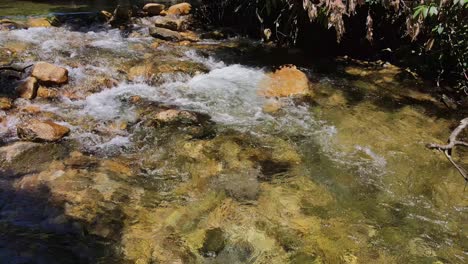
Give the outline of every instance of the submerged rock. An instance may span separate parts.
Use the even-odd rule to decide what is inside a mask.
[[[17,91],[18,94],[21,98],[30,99],[30,100],[36,98],[39,85],[38,80],[34,77],[29,77],[26,79],[18,86]]]
[[[205,256],[209,257],[213,257],[215,256],[224,249],[225,245],[225,236],[223,231],[219,228],[214,228],[207,231],[206,232],[205,237],[201,251]]]
[[[289,65],[282,67],[278,70],[273,73],[268,74],[264,80],[260,84],[260,89],[258,93],[263,96],[268,97],[284,97],[298,95],[303,95],[310,94],[309,85],[309,81],[306,74],[296,68],[297,66]]]
[[[51,121],[46,121],[32,120],[28,122],[23,124],[22,124],[17,127],[17,133],[19,138],[26,141],[44,141],[51,142],[58,141],[70,133],[70,129],[64,126],[55,123]]]
[[[169,8],[166,12],[169,15],[189,15],[192,7],[189,3],[179,3],[181,4],[177,4],[170,7]]]
[[[158,121],[165,123],[178,122],[176,121],[187,122],[197,122],[197,116],[194,114],[190,112],[181,110],[173,109],[168,109],[170,110],[165,110],[158,113],[156,115],[155,119]]]
[[[143,11],[147,13],[151,16],[155,16],[160,15],[163,10],[165,9],[165,5],[156,3],[148,3],[143,7]]]
[[[68,81],[68,70],[64,68],[45,62],[37,62],[33,68],[31,75],[36,78],[41,82],[45,84],[57,85],[66,84]]]

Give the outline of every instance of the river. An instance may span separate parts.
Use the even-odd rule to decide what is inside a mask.
[[[184,45],[156,40],[148,35],[149,20],[141,19],[130,33],[96,24],[77,27],[30,28],[0,32],[0,65],[13,61],[28,65],[42,60],[68,68],[70,82],[59,88],[59,96],[49,99],[15,99],[13,109],[0,113],[0,263],[382,263],[467,263],[467,197],[464,182],[442,153],[426,149],[424,144],[445,141],[459,119],[426,90],[427,83],[391,64],[354,61],[344,58],[328,61],[310,61],[293,51],[277,51],[253,40],[237,37],[220,40],[207,39]],[[258,94],[260,83],[276,66],[294,63],[309,77],[313,93],[305,98],[280,98],[278,110],[268,111],[269,99]],[[23,143],[16,135],[16,125],[31,119],[50,119],[71,129],[70,135],[58,143]],[[164,109],[180,109],[196,115],[196,120],[161,124],[154,117]],[[458,150],[456,158],[467,164],[466,155]],[[48,5],[37,14],[49,13],[53,6]],[[13,8],[2,15],[19,15]],[[2,5],[17,1],[0,1]]]

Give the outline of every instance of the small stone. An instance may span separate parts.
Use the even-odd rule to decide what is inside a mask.
[[[59,140],[69,134],[70,129],[64,126],[55,123],[51,121],[46,121],[32,120],[28,122],[23,124],[22,124],[17,127],[17,133],[19,138],[25,141],[41,141],[54,142]]]
[[[192,7],[189,3],[180,3],[169,7],[168,11],[167,9],[167,14],[170,15],[189,15]]]
[[[19,86],[17,89],[17,94],[22,98],[33,100],[32,99],[36,98],[39,85],[38,80],[34,77],[29,77],[23,81]]]
[[[35,65],[32,71],[32,76],[37,78],[41,83],[48,84],[57,85],[66,84],[68,81],[68,70],[62,67],[57,66],[46,62],[39,62],[35,64]]]
[[[156,3],[148,3],[150,4],[146,4],[143,8],[143,11],[147,13],[151,16],[155,16],[160,15],[161,12],[165,9],[165,5]]]
[[[12,100],[6,97],[0,97],[0,110],[8,110],[12,108],[13,107],[12,102]]]

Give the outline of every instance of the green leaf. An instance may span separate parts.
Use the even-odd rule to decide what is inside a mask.
[[[422,6],[419,6],[415,8],[415,11],[413,15],[413,19],[417,18],[420,14],[422,10]]]
[[[423,18],[426,18],[428,16],[429,8],[426,6],[424,6],[423,13]]]
[[[432,16],[433,16],[438,14],[438,10],[436,6],[431,6],[429,9],[429,15]]]
[[[441,34],[444,30],[445,29],[441,26],[438,26],[437,29],[438,34]]]

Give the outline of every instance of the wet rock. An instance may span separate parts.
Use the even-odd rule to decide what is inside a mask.
[[[151,16],[155,16],[160,15],[161,12],[165,9],[165,5],[156,3],[148,3],[143,7],[143,11],[147,13]]]
[[[157,27],[153,27],[151,28],[150,28],[149,32],[152,37],[164,40],[171,41],[175,41],[175,42],[179,41],[188,40],[188,39],[178,32],[169,29]]]
[[[154,22],[155,26],[157,27],[169,29],[175,31],[184,31],[188,29],[189,23],[188,19],[189,18],[185,17],[165,16],[167,17],[158,17]]]
[[[12,161],[21,154],[28,150],[33,148],[39,145],[40,144],[29,142],[15,142],[15,143],[0,148],[0,161],[6,162],[10,162]]]
[[[305,73],[299,70],[293,65],[288,65],[281,68],[273,73],[267,75],[267,76],[260,84],[260,89],[258,93],[263,96],[268,97],[284,97],[298,95],[303,95],[310,94],[309,85],[309,81]]]
[[[169,15],[189,15],[192,7],[189,3],[179,3],[181,4],[177,4],[170,7],[169,8],[166,12]]]
[[[23,81],[19,86],[17,89],[18,94],[21,98],[30,99],[30,100],[36,98],[39,85],[38,80],[34,77],[29,77]]]
[[[435,252],[423,239],[419,238],[415,238],[411,240],[410,239],[408,246],[409,252],[414,255],[416,256],[425,257],[432,257],[437,256]]]
[[[202,254],[207,257],[214,257],[220,252],[224,249],[226,241],[225,242],[226,239],[223,230],[219,228],[212,228],[214,229],[207,230],[205,236],[204,243],[203,241],[203,246],[201,249]]]
[[[30,27],[51,27],[52,25],[49,20],[48,20],[45,18],[29,18],[27,22],[27,26]]]
[[[196,115],[190,112],[181,110],[173,109],[168,109],[170,110],[165,110],[160,112],[156,114],[155,118],[156,120],[164,123],[181,122],[197,122],[197,119],[198,120]]]
[[[72,152],[69,159],[64,162],[65,165],[72,168],[73,169],[87,169],[91,168],[96,167],[99,163],[97,159],[92,157],[86,156],[79,152]]]
[[[214,188],[222,190],[229,196],[239,201],[249,201],[256,200],[258,196],[259,190],[260,185],[257,179],[260,173],[257,169],[243,169],[243,170],[230,173],[226,173],[219,176],[214,181]]]
[[[13,107],[12,100],[10,98],[4,97],[0,97],[0,110],[8,110],[12,108]]]
[[[139,78],[139,77],[143,77],[145,79],[150,79],[155,73],[154,74],[155,70],[153,64],[146,64],[142,65],[138,65],[131,67],[128,73],[128,79],[132,81],[133,81]]]
[[[272,114],[277,112],[281,109],[282,105],[280,101],[276,100],[269,100],[264,104],[262,109],[264,113],[268,113]]]
[[[38,171],[45,170],[50,165],[51,161],[63,158],[67,153],[66,148],[60,144],[41,144],[30,142],[17,142],[0,148],[0,171],[7,171],[15,172],[9,175],[26,174],[33,173]]]
[[[111,18],[112,20],[112,15],[113,17],[112,13],[111,13],[107,11],[104,10],[100,11],[99,15],[106,21],[110,21]]]
[[[36,78],[42,83],[46,84],[57,85],[66,84],[68,81],[68,70],[64,68],[45,62],[39,62],[34,65],[31,75]]]
[[[56,98],[58,97],[58,93],[57,90],[48,88],[41,86],[40,86],[37,91],[37,97],[41,98],[50,99]]]
[[[206,32],[201,34],[201,38],[206,39],[211,39],[218,40],[225,39],[226,37],[226,35],[222,32],[218,30],[213,30],[215,31]]]
[[[70,129],[64,126],[55,123],[51,121],[46,121],[32,120],[28,122],[23,124],[22,124],[17,127],[17,133],[19,138],[26,141],[44,141],[51,142],[58,141],[70,133]]]
[[[22,29],[26,27],[22,24],[18,22],[8,19],[1,19],[0,22],[0,31],[7,31],[17,29]]]
[[[132,10],[130,6],[122,6],[118,5],[116,9],[114,10],[112,18],[109,20],[109,24],[113,27],[118,27],[123,26],[130,22],[132,15]]]

